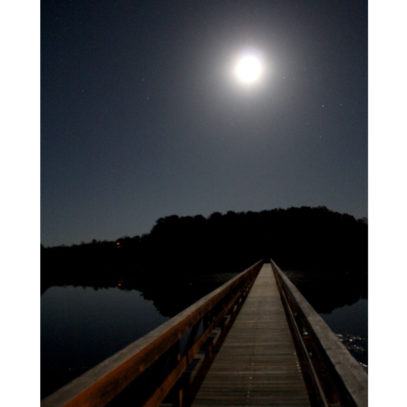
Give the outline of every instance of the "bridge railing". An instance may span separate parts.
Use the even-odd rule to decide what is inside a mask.
[[[42,407],[60,406],[71,407],[78,406],[97,407],[113,404],[134,385],[131,396],[136,395],[133,405],[158,406],[171,391],[171,400],[175,400],[175,404],[182,405],[183,391],[181,387],[177,390],[175,385],[196,360],[196,355],[204,349],[206,355],[211,354],[214,346],[233,322],[263,263],[259,261],[157,328],[94,367],[46,398],[41,403]],[[151,378],[156,382],[151,385]]]
[[[348,406],[367,407],[367,387],[368,383],[367,374],[363,369],[294,285],[271,259],[271,264],[278,284],[283,303],[294,339],[310,397],[312,406]]]

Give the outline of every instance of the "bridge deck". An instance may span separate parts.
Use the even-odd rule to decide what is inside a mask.
[[[310,406],[300,367],[276,283],[270,264],[264,264],[243,306],[205,378],[192,405],[196,407],[225,405],[234,407],[263,405],[274,406],[293,406],[297,407]]]

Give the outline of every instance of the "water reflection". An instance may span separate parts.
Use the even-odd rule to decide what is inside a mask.
[[[320,315],[330,327],[337,335],[340,340],[350,352],[363,366],[367,367],[368,357],[368,334],[367,313],[368,307],[366,299],[359,299],[356,303],[337,308],[330,313],[322,314]]]
[[[218,273],[207,275],[186,276],[175,279],[161,274],[160,279],[101,279],[100,284],[94,281],[92,287],[87,280],[72,277],[67,274],[62,276],[65,286],[52,286],[43,284],[43,294],[41,299],[41,392],[44,397],[133,341],[150,331],[235,275],[237,273]],[[359,362],[367,365],[367,304],[365,284],[361,281],[348,278],[345,273],[341,275],[292,271],[286,271],[289,277]]]
[[[367,283],[363,276],[351,277],[346,271],[340,274],[336,273],[330,273],[295,271],[290,270],[285,272],[287,275],[313,307],[321,316],[336,335],[349,351],[362,366],[367,367],[368,357],[368,316]]]
[[[99,289],[68,286],[63,287],[51,287],[41,296],[41,396],[44,397],[133,341],[145,334],[169,318],[159,313],[152,302],[145,299],[140,291],[132,290],[125,291],[118,288],[107,288]]]
[[[41,397],[43,398],[133,341],[144,335],[171,317],[175,315],[235,275],[237,273],[220,273],[215,275],[202,275],[174,280],[161,275],[159,279],[122,279],[109,281],[105,279],[90,285],[87,279],[75,278],[67,274],[62,275],[65,286],[52,286],[44,284],[41,299]]]

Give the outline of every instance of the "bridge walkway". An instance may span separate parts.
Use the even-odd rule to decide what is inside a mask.
[[[293,342],[274,275],[270,264],[264,264],[247,298],[223,344],[219,352],[216,356],[191,406],[197,407],[226,405],[235,407],[246,406],[290,406],[301,407],[310,405],[300,366]]]

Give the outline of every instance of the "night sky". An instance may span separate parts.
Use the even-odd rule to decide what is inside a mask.
[[[148,232],[159,217],[170,215],[208,215],[214,212],[261,210],[279,207],[324,205],[331,209],[361,217],[367,216],[367,3],[359,0],[289,1],[55,1],[42,0],[41,21],[41,241],[46,246],[131,236]],[[255,49],[264,59],[264,76],[252,87],[241,86],[233,75],[230,63],[241,50]]]

